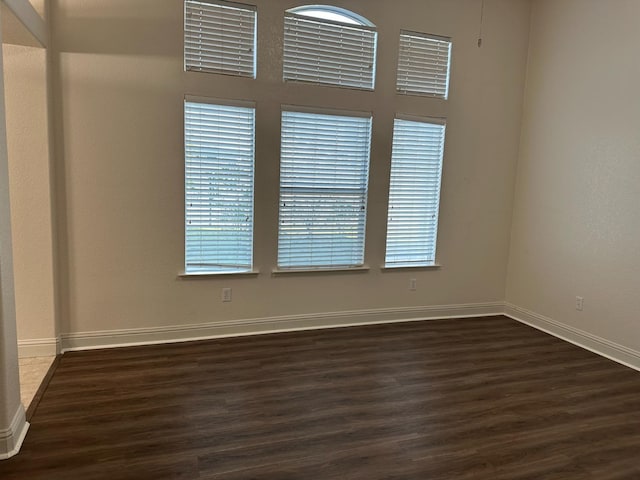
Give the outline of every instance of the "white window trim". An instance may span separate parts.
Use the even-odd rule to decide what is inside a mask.
[[[257,276],[260,274],[260,270],[256,270],[237,272],[188,272],[184,271],[179,272],[177,276],[178,279],[202,279],[220,277],[239,276],[246,277]]]
[[[437,116],[422,116],[410,114],[398,113],[394,117],[394,119],[426,123],[436,124],[446,126],[447,124],[447,117]]]
[[[312,20],[317,22],[330,24],[338,26],[370,31],[377,32],[377,27],[367,19],[358,15],[353,12],[348,11],[335,7],[335,9],[325,9],[328,11],[333,11],[340,14],[357,20],[360,23],[352,23],[342,22],[335,20],[321,18],[300,13],[304,9],[306,9],[310,6],[305,6],[288,10],[285,12],[285,16],[306,20]]]
[[[290,268],[292,269],[284,268],[273,268],[271,272],[273,276],[304,274],[312,274],[310,275],[326,273],[324,274],[337,273],[361,273],[368,272],[371,270],[369,266],[365,264],[352,267],[346,267],[326,268],[322,267],[316,268]]]
[[[352,117],[369,118],[373,119],[373,111],[355,110],[345,110],[329,108],[310,106],[299,105],[283,104],[281,107],[281,112],[293,112],[314,114]]]
[[[188,94],[184,94],[184,101],[187,102],[201,103],[215,105],[237,107],[247,108],[251,108],[256,109],[256,102],[249,100],[237,99],[221,98],[200,96]]]
[[[415,266],[390,266],[382,265],[379,267],[381,272],[388,272],[408,270],[412,271],[421,270],[440,270],[443,266],[439,263],[435,263],[431,265]]]

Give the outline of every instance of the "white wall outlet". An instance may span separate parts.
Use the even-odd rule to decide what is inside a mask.
[[[583,308],[584,298],[579,296],[576,296],[576,310],[581,311],[583,311]]]
[[[222,291],[222,302],[231,302],[232,300],[232,289],[230,288],[223,288]]]
[[[409,282],[409,290],[411,291],[415,291],[417,288],[417,281],[415,278],[411,278]]]

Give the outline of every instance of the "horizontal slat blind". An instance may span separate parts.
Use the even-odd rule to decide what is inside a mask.
[[[284,50],[284,80],[307,82],[373,90],[375,79],[375,62],[377,33],[369,27],[343,24],[304,17],[287,12],[285,19]]]
[[[396,119],[394,126],[388,214],[385,266],[390,267],[419,266],[434,265],[435,259],[441,175],[445,133],[445,124]]]
[[[280,211],[278,253],[278,268],[332,268],[361,266],[364,261],[364,246],[371,129],[371,118],[284,111],[282,117],[280,185]]]
[[[405,31],[401,31],[400,38],[400,47],[397,76],[397,88],[398,92],[409,94],[420,94],[433,96],[446,99],[448,95],[451,47],[450,39]]]
[[[211,3],[204,1],[185,0],[185,32],[184,47],[185,69],[191,71],[228,74],[255,78],[255,72],[256,12],[255,8],[250,6],[243,7],[230,5],[222,3]]]
[[[186,206],[186,272],[238,272],[252,270],[253,235],[254,140],[254,109],[241,107],[192,102],[186,101],[185,106],[185,184]]]

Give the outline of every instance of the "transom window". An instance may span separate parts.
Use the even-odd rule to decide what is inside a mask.
[[[375,25],[365,18],[355,13],[345,9],[333,6],[323,5],[315,5],[311,6],[305,6],[293,8],[287,11],[303,16],[322,20],[326,20],[348,24],[364,26],[375,27]]]
[[[285,15],[283,74],[284,80],[373,90],[375,82],[375,66],[377,35],[375,26],[363,17],[353,12],[335,7],[323,6],[307,6],[288,10]]]
[[[184,54],[185,70],[209,73],[217,73],[255,78],[256,74],[256,36],[257,14],[255,7],[248,5],[217,1],[205,0],[185,0],[184,37]]]
[[[452,42],[450,38],[402,30],[400,36],[400,47],[397,72],[397,91],[402,94],[425,95],[441,98],[446,100],[448,96]]]

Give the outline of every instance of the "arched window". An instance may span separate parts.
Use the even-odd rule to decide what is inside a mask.
[[[293,13],[307,17],[314,18],[321,20],[326,20],[353,25],[375,27],[375,25],[365,18],[353,12],[339,7],[324,5],[308,5],[290,9],[288,12]]]
[[[285,17],[284,50],[284,80],[373,90],[375,82],[375,65],[377,34],[375,25],[365,18],[349,10],[327,5],[308,5],[287,10]]]

